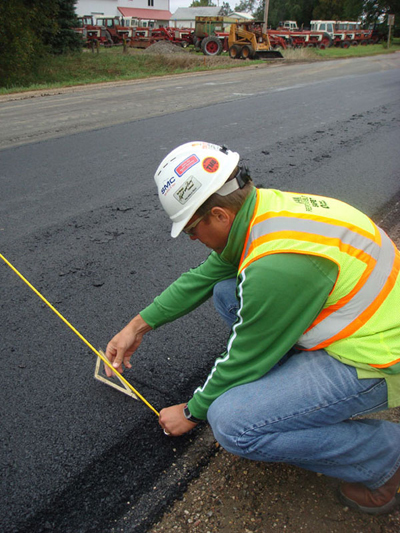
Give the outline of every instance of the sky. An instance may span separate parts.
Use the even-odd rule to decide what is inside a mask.
[[[172,14],[180,7],[188,7],[192,4],[192,0],[170,0],[170,11]],[[234,9],[235,5],[239,4],[240,0],[219,0],[219,4],[217,0],[213,0],[213,2],[217,5],[222,5],[223,2],[226,1],[230,4],[231,8]]]

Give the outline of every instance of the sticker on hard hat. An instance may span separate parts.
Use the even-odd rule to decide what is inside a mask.
[[[165,195],[164,196],[169,192],[170,188],[174,186],[175,182],[175,177],[173,177],[171,178],[165,182],[164,183],[163,187],[161,189],[161,194]]]
[[[203,161],[202,165],[205,171],[212,173],[216,172],[219,168],[219,164],[218,160],[213,157],[206,157]]]
[[[200,162],[200,159],[194,154],[193,154],[180,163],[175,169],[175,173],[180,177],[191,168],[196,164]]]
[[[190,199],[197,190],[201,187],[201,183],[193,176],[190,176],[178,190],[173,195],[176,200],[183,205]]]

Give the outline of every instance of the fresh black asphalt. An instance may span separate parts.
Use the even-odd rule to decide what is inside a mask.
[[[0,230],[1,252],[94,347],[105,347],[110,337],[182,272],[204,260],[209,251],[183,236],[176,241],[169,236],[170,224],[160,206],[152,177],[160,159],[173,147],[188,140],[203,139],[225,144],[240,152],[250,167],[257,185],[339,197],[374,215],[399,192],[399,70],[336,80],[313,86],[249,97],[238,102],[228,102],[3,150],[0,154],[2,200]],[[7,533],[36,533],[50,531],[73,533],[124,531],[143,532],[172,499],[180,494],[188,474],[171,474],[180,464],[187,472],[191,451],[201,436],[201,430],[177,439],[167,438],[159,428],[155,414],[145,406],[94,380],[95,355],[5,264],[0,264],[1,294],[1,465],[0,524]],[[125,376],[156,409],[185,401],[206,377],[215,357],[222,351],[228,333],[209,301],[191,314],[146,336]],[[191,474],[202,457],[205,461],[210,447],[207,440],[193,456]]]

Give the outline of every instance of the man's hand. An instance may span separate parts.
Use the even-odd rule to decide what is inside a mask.
[[[197,424],[193,422],[186,419],[184,415],[183,410],[186,404],[181,404],[162,409],[160,412],[159,422],[160,426],[164,429],[165,433],[172,436],[179,436],[189,431],[194,428]]]
[[[106,350],[106,356],[119,373],[123,373],[123,365],[127,368],[131,368],[130,359],[131,356],[139,346],[142,340],[144,334],[152,329],[142,318],[139,314],[126,325],[109,343]],[[105,365],[106,376],[111,377],[113,374],[112,370]]]

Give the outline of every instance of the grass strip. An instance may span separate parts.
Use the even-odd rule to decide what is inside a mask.
[[[400,42],[396,42],[388,48],[387,48],[386,44],[381,44],[361,46],[361,45],[356,46],[352,46],[346,49],[339,47],[333,47],[323,50],[315,49],[315,53],[319,56],[325,59],[332,58],[345,58],[369,56],[392,53],[400,50]]]
[[[34,90],[47,89],[98,83],[140,79],[157,76],[242,67],[250,65],[249,61],[231,60],[226,52],[219,57],[207,57],[202,54],[185,51],[181,53],[153,54],[147,53],[141,50],[129,49],[127,53],[123,53],[122,47],[105,48],[101,47],[99,53],[85,50],[81,53],[62,56],[50,56],[43,60],[35,72],[18,73],[10,86],[6,87],[0,87],[0,94],[7,94]],[[347,49],[337,48],[331,48],[323,50],[313,49],[289,49],[283,51],[284,58],[293,62],[324,60],[328,59],[357,57],[389,53],[400,50],[399,38],[389,49],[384,45],[373,45],[352,47]],[[267,62],[254,60],[251,64]]]

